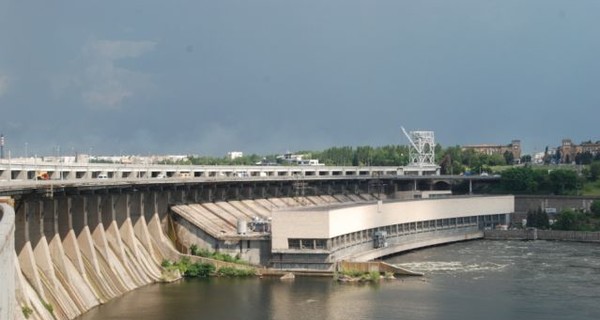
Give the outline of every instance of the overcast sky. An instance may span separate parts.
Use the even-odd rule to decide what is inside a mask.
[[[58,145],[62,153],[127,154],[196,154],[222,156],[228,151],[268,154],[307,149],[318,150],[333,146],[408,144],[399,129],[435,131],[436,141],[444,145],[492,143],[507,144],[513,139],[521,139],[526,152],[542,151],[546,145],[557,146],[567,136],[577,142],[600,139],[600,0],[323,0],[157,1],[153,0],[51,1],[0,0],[0,131],[6,136],[6,147],[15,156],[30,154],[55,154]]]

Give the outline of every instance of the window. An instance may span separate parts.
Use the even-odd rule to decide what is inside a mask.
[[[326,249],[326,247],[327,241],[324,239],[316,239],[315,242],[315,249]]]
[[[298,239],[288,239],[288,248],[291,249],[300,249],[300,240]]]

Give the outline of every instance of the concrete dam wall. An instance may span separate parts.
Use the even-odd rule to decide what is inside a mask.
[[[156,192],[141,193],[77,195],[24,201],[16,205],[13,254],[17,255],[16,262],[20,269],[16,286],[18,295],[16,299],[20,305],[17,313],[28,314],[30,319],[72,319],[92,308],[133,289],[158,281],[161,276],[160,262],[164,259],[177,260],[179,255],[164,235],[161,220],[166,217],[158,212],[166,213],[169,194]]]
[[[4,288],[0,292],[0,319],[13,319],[19,317],[20,309],[17,314],[15,290],[9,290],[15,287],[15,278],[18,272],[15,263],[16,259],[14,248],[14,240],[15,218],[14,210],[8,204],[0,203],[0,282]]]
[[[326,207],[337,204],[349,205],[366,204],[377,206],[376,202],[404,189],[405,185],[384,186],[364,180],[348,181],[335,179],[328,183],[317,181],[299,184],[295,181],[243,184],[234,182],[189,184],[179,183],[92,185],[42,185],[35,189],[18,190],[13,193],[14,206],[2,211],[0,235],[0,263],[14,266],[12,273],[9,268],[1,268],[2,284],[11,285],[9,279],[14,279],[11,292],[0,296],[0,319],[28,318],[33,319],[73,319],[90,309],[134,289],[160,280],[162,269],[160,265],[163,259],[178,260],[181,254],[165,233],[175,237],[176,243],[185,253],[194,243],[205,249],[240,255],[244,260],[264,265],[272,264],[270,218],[273,211],[293,207]],[[358,240],[357,233],[367,236],[369,231],[361,229],[319,240],[302,236],[300,240],[303,246],[311,240],[310,255],[320,252],[323,239],[327,246],[335,249],[340,243],[349,245]],[[408,232],[464,225],[465,220],[420,221],[401,229]],[[256,228],[239,233],[239,221],[251,222]],[[401,226],[394,224],[382,226],[391,234]],[[3,317],[6,311],[15,316]]]
[[[587,242],[593,242],[600,243],[600,232],[574,231],[551,230],[531,229],[519,229],[515,230],[486,230],[484,234],[484,239],[495,240],[547,240],[564,241]]]

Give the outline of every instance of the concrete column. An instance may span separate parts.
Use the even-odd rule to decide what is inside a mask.
[[[59,229],[63,243],[63,247],[66,255],[71,261],[76,270],[83,278],[87,280],[87,278],[76,235],[73,229],[73,214],[74,206],[72,197],[68,197],[63,200],[64,207],[60,207],[58,216],[59,218]]]
[[[179,201],[182,203],[187,203],[187,195],[185,190],[179,190]]]
[[[78,245],[81,251],[91,265],[95,273],[95,275],[100,276],[101,272],[90,230],[88,223],[88,216],[90,213],[88,204],[91,202],[89,197],[83,196],[74,199],[73,222],[73,226],[77,234]]]
[[[151,279],[147,275],[146,268],[141,262],[141,255],[138,249],[132,222],[132,211],[137,211],[133,208],[139,206],[139,201],[136,205],[136,202],[130,194],[126,194],[121,196],[123,200],[118,202],[117,207],[117,217],[124,217],[123,223],[119,225],[119,230],[122,241],[125,246],[127,246],[132,257],[127,260],[130,265],[131,270],[134,271],[136,276],[144,283],[150,283]],[[134,213],[138,218],[136,222],[139,218],[139,213]]]
[[[29,237],[29,222],[34,219],[34,215],[32,206],[29,202],[25,201],[22,205],[21,209],[17,215],[19,216],[23,216],[23,219],[19,219],[18,223],[24,225],[17,227],[15,231],[19,230],[19,237],[18,241],[22,242],[20,250],[17,252],[18,256],[18,260],[21,267],[21,271],[29,281],[31,285],[37,292],[41,299],[48,301],[45,293],[35,260],[35,256],[33,250]],[[18,235],[16,231],[14,235]]]
[[[120,228],[125,222],[126,218],[122,212],[126,211],[127,200],[125,195],[113,196],[115,195],[110,195],[107,200],[108,205],[102,207],[103,212],[103,216],[113,217],[107,225],[106,233],[105,233],[107,241],[113,249],[120,265],[122,265],[123,269],[122,273],[127,273],[128,277],[124,276],[122,278],[123,283],[127,288],[132,289],[145,283],[134,266],[130,263],[130,259],[125,252],[125,246],[121,237]],[[118,222],[117,217],[121,217],[122,221]]]
[[[167,190],[168,191],[163,191],[165,199],[166,199],[166,203],[169,205],[173,204],[172,203],[172,196],[171,191]]]
[[[94,230],[102,224],[102,196],[98,195],[94,195],[89,197],[87,208],[88,213],[87,214],[87,224],[90,230]]]
[[[58,199],[57,198],[58,206],[57,214],[58,226],[58,231],[61,239],[65,239],[69,231],[71,231],[71,224],[72,226],[71,215],[72,199],[69,197],[63,197]]]
[[[151,212],[155,210],[155,206],[146,206],[145,198],[149,198],[151,201],[155,198],[152,196],[148,197],[146,193],[139,193],[139,205],[140,215],[138,219],[133,223],[135,235],[144,247],[150,256],[158,266],[160,263],[160,258],[155,252],[146,221],[146,207],[148,207]],[[152,213],[149,220],[152,218]],[[156,202],[152,201],[151,204]]]
[[[46,247],[41,249],[47,251],[47,243],[43,233],[44,227],[44,201],[38,200],[33,202],[34,207],[34,214],[33,219],[30,220],[30,239],[36,255],[40,253],[40,258],[43,256],[44,259],[38,259],[44,261],[38,261],[38,265],[40,263],[44,264],[42,269],[45,273],[53,270],[50,262],[50,266],[46,265],[45,262],[49,262],[49,253],[48,256],[48,261],[46,261],[45,252],[37,252],[40,247]]]
[[[41,240],[43,232],[42,230],[43,226],[42,222],[43,216],[43,202],[39,200],[33,200],[28,205],[28,214],[27,212],[28,220],[28,227],[27,231],[29,240],[33,248],[35,248]]]
[[[266,188],[265,186],[261,186],[260,189],[260,198],[266,198]]]
[[[199,201],[199,194],[200,190],[198,189],[193,189],[192,192],[192,199],[194,203],[198,203]]]
[[[155,204],[156,208],[156,213],[158,213],[160,220],[163,221],[166,219],[168,212],[169,201],[168,197],[168,193],[163,192],[159,192],[157,196]],[[198,197],[198,193],[197,191],[197,195]]]
[[[207,199],[206,197],[207,202],[212,202],[213,200],[213,190],[212,188],[208,188],[207,191]]]
[[[92,234],[92,238],[95,245],[99,252],[101,257],[106,261],[108,265],[111,265],[110,258],[111,257],[110,250],[106,237],[105,232],[102,216],[103,212],[103,204],[106,205],[106,201],[103,201],[103,196],[96,195],[91,197],[88,207],[89,212],[88,215],[88,226]]]
[[[143,206],[143,193],[139,192],[128,195],[129,199],[128,204],[129,209],[128,212],[128,216],[131,220],[131,223],[134,225],[138,221],[142,214]]]
[[[71,215],[72,223],[72,228],[78,236],[87,224],[87,198],[80,196],[76,197],[72,198],[72,203],[71,201],[72,207]]]

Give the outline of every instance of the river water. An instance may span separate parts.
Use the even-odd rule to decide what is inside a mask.
[[[459,243],[420,250],[389,258],[385,261],[426,273],[425,277],[414,277],[382,281],[378,284],[339,284],[328,278],[297,278],[291,282],[277,279],[215,279],[187,280],[169,284],[157,284],[138,289],[86,313],[79,320],[114,319],[320,319],[577,319],[600,319],[600,244],[534,241],[482,241]]]

